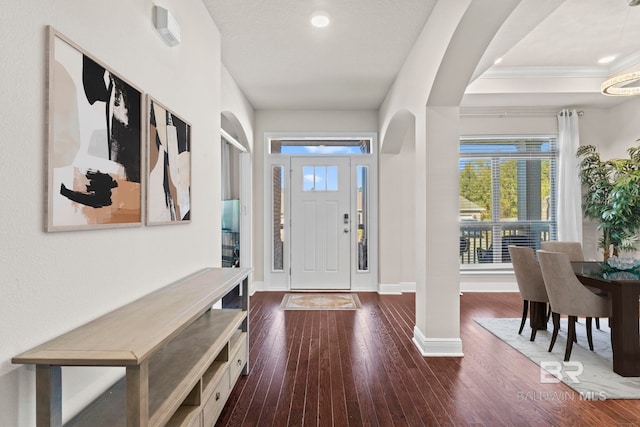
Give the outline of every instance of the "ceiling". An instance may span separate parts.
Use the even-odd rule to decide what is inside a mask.
[[[436,0],[405,0],[398,2],[387,0],[203,0],[221,33],[223,62],[255,109],[378,109],[434,6]],[[640,6],[630,7],[627,0],[522,0],[492,41],[481,60],[462,101],[462,106],[471,108],[500,107],[569,107],[610,106],[628,99],[621,97],[607,97],[599,93],[600,83],[607,77],[640,64]],[[327,11],[333,20],[327,28],[319,29],[309,25],[309,18],[315,10]],[[602,65],[597,60],[610,55],[616,55],[615,61]],[[496,58],[503,58],[499,64],[493,65]]]

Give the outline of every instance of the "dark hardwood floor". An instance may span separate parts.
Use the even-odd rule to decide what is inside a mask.
[[[415,309],[415,295],[383,296],[373,293],[358,293],[364,307],[356,311],[282,311],[278,308],[284,293],[257,293],[251,298],[250,341],[250,375],[241,378],[234,389],[218,422],[219,426],[405,426],[529,426],[599,426],[608,425],[623,426],[640,425],[640,401],[630,400],[586,401],[564,384],[540,384],[538,366],[474,322],[473,317],[520,317],[521,301],[518,293],[465,293],[461,298],[461,333],[465,358],[423,358],[412,343]]]

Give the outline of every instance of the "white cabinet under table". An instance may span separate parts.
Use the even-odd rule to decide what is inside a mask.
[[[125,377],[117,383],[70,421],[66,426],[121,426],[126,427],[171,426],[206,427],[214,425],[230,392],[241,373],[248,374],[248,314],[249,310],[248,289],[248,275],[252,269],[208,268],[171,284],[17,356],[12,359],[13,363],[36,365],[36,413],[37,427],[62,425],[61,366],[119,366],[127,368]],[[238,286],[241,287],[241,307],[230,309],[212,309],[212,305]]]

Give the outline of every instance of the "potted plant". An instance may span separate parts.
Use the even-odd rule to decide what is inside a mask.
[[[598,229],[602,231],[602,236],[599,241],[599,246],[603,249],[605,261],[609,256],[617,255],[619,250],[635,250],[635,244],[637,240],[636,232],[640,229],[640,146],[629,148],[627,152],[630,158],[602,161],[595,145],[580,146],[576,153],[580,161],[579,166],[579,175],[584,188],[583,201],[583,212],[585,217],[594,220],[598,223]],[[612,246],[614,253],[609,253]]]

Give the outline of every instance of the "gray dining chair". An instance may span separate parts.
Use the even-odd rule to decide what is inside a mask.
[[[569,261],[573,262],[577,262],[584,261],[584,255],[581,242],[573,241],[545,241],[540,243],[540,248],[545,251],[566,253],[569,257]]]
[[[525,324],[529,307],[529,302],[548,303],[549,301],[542,274],[538,262],[535,257],[535,253],[533,249],[528,247],[509,245],[508,249],[517,283],[523,302],[523,312],[520,326],[518,334],[521,334]],[[536,334],[536,328],[532,328],[530,341],[534,341]]]
[[[565,253],[568,255],[570,262],[581,262],[585,261],[584,254],[581,242],[573,241],[545,241],[540,244],[541,249],[547,251]],[[600,318],[595,318],[596,329],[600,329]],[[599,289],[589,288],[592,292],[603,295]]]
[[[586,326],[589,349],[593,352],[593,345],[591,319],[595,317],[610,317],[612,312],[610,297],[595,294],[586,288],[577,278],[566,253],[553,252],[538,250],[537,253],[546,289],[551,305],[554,328],[548,352],[551,352],[555,343],[560,325],[560,314],[568,315],[568,333],[564,361],[569,361],[576,334],[575,325],[578,315],[586,318]]]

